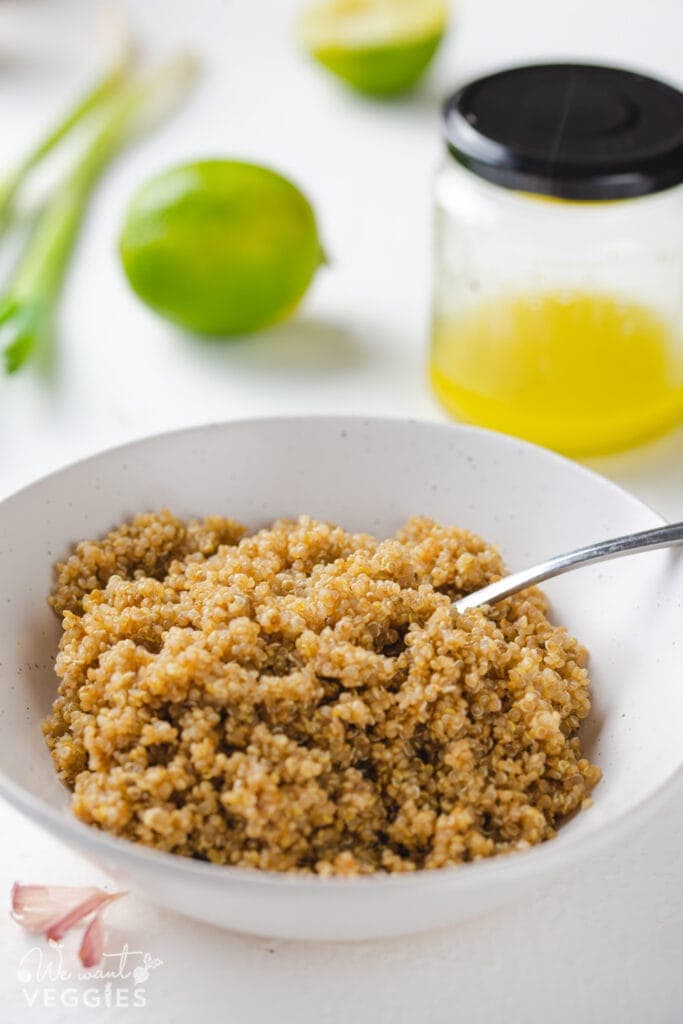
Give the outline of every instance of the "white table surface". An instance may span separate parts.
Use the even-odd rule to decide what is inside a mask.
[[[459,20],[426,87],[401,104],[378,104],[350,97],[299,56],[290,36],[295,3],[285,0],[130,0],[123,5],[152,53],[189,43],[206,58],[204,79],[181,115],[120,159],[100,187],[74,261],[61,311],[58,374],[49,385],[28,374],[0,384],[0,497],[45,472],[101,447],[160,430],[203,421],[281,412],[349,411],[441,417],[424,382],[425,333],[428,313],[430,180],[439,152],[437,104],[452,83],[482,69],[527,58],[575,56],[627,63],[681,80],[682,0],[514,0],[461,0]],[[118,1021],[335,1022],[550,1022],[673,1024],[683,1019],[683,792],[677,791],[656,823],[534,899],[442,933],[363,945],[292,944],[230,935],[129,898],[110,910],[109,945],[144,949],[165,962],[149,979],[145,1009],[28,1008],[17,980],[18,960],[35,943],[0,914],[0,1021],[114,1019]],[[321,273],[296,321],[250,341],[213,346],[182,337],[142,308],[127,289],[115,256],[115,237],[129,192],[146,175],[184,158],[226,154],[270,162],[302,183],[316,205],[332,266]],[[0,149],[3,163],[27,144],[98,63],[95,22],[105,4],[86,0],[4,0],[0,5]],[[98,872],[2,804],[0,811],[0,901],[5,902],[13,879],[79,884],[104,881]],[[672,518],[683,516],[683,430],[652,445],[599,463],[598,468]]]

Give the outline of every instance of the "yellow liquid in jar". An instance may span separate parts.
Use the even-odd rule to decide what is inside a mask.
[[[635,444],[667,429],[683,417],[683,356],[670,328],[648,308],[604,295],[579,292],[557,292],[511,298],[485,305],[467,315],[435,323],[430,374],[435,393],[447,410],[458,418],[528,439],[572,455],[604,453]]]

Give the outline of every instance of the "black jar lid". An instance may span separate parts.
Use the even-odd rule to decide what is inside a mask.
[[[443,111],[447,144],[452,155],[474,173],[505,188],[576,200],[608,200],[647,195],[683,183],[683,93],[669,85],[640,74],[616,68],[579,64],[546,64],[512,68],[466,84],[445,102]]]

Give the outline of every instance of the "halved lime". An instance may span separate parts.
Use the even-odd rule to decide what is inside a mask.
[[[445,32],[448,16],[447,0],[325,0],[305,12],[301,20],[300,34],[303,45],[315,59],[354,88],[364,93],[377,96],[390,96],[404,91],[411,87],[427,69]]]

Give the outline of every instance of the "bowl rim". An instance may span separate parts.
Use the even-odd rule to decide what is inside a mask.
[[[31,793],[0,770],[0,796],[28,818],[77,849],[83,848],[108,866],[113,857],[133,868],[156,868],[168,874],[176,873],[181,880],[328,892],[368,892],[370,888],[430,890],[436,887],[475,889],[535,875],[541,876],[565,865],[575,865],[627,835],[653,816],[674,788],[683,782],[683,756],[680,765],[635,805],[584,836],[558,837],[531,848],[438,869],[420,869],[410,872],[377,872],[367,875],[326,877],[314,874],[300,874],[210,863],[155,849],[110,834],[82,822]],[[613,491],[653,517],[653,526],[667,522],[660,513],[619,485],[591,469],[556,452],[506,434],[466,424],[441,422],[423,418],[342,413],[314,413],[247,417],[203,423],[147,434],[120,444],[108,446],[47,473],[0,500],[0,506],[25,497],[51,479],[115,453],[125,453],[147,443],[171,440],[177,436],[235,427],[247,428],[268,423],[275,427],[308,421],[336,424],[342,429],[351,425],[392,425],[493,438],[504,446],[529,451],[563,465]]]

